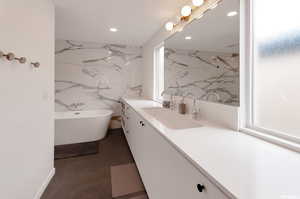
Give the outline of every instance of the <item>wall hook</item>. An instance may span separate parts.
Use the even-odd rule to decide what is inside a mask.
[[[15,57],[14,53],[10,53],[6,54],[1,51],[0,52],[0,58],[4,57],[9,61],[18,60],[19,62],[19,63],[23,64],[27,62],[25,61],[27,61],[25,57],[21,57],[19,58]]]
[[[9,54],[4,54],[4,58],[5,56],[7,60],[10,61],[14,60],[15,59],[15,55],[12,53],[7,53]]]
[[[21,58],[16,58],[14,59],[19,61],[19,63],[23,64],[27,62],[25,61],[27,61],[25,57],[19,57]]]
[[[4,57],[9,61],[17,60],[20,64],[23,64],[27,62],[27,61],[26,57],[16,57],[14,53],[9,53],[5,54],[4,52],[0,51],[0,58],[3,58]],[[32,65],[36,68],[40,67],[40,63],[38,62],[31,62],[31,66]]]
[[[40,64],[39,62],[31,62],[31,63],[35,68],[39,68]]]

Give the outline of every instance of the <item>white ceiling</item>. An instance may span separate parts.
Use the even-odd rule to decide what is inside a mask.
[[[216,8],[206,13],[201,19],[193,21],[193,22],[185,27],[183,31],[174,35],[168,39],[165,43],[166,47],[172,48],[200,50],[204,51],[238,53],[239,51],[239,15],[232,17],[227,17],[227,13],[231,11],[239,11],[239,0],[223,0],[220,5]],[[185,36],[191,36],[193,40],[185,40]]]
[[[180,11],[180,7],[188,0],[106,0],[54,0],[56,8],[56,38],[61,39],[102,42],[122,44],[139,45],[139,46],[145,43],[155,33],[163,26],[166,21],[171,18]],[[110,27],[115,27],[119,29],[119,31],[115,33],[109,31]]]

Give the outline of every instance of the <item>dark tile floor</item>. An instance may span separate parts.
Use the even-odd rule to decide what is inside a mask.
[[[111,199],[112,197],[111,189],[110,166],[130,163],[134,162],[125,138],[121,130],[115,131],[109,133],[107,137],[99,143],[99,152],[98,154],[65,159],[55,160],[56,173],[46,190],[41,199]]]

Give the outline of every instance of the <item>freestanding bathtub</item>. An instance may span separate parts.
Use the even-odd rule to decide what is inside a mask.
[[[109,124],[113,111],[104,109],[103,110],[89,111],[80,111],[58,112],[55,113],[55,145],[63,145],[79,143],[90,142],[96,141],[105,138]]]

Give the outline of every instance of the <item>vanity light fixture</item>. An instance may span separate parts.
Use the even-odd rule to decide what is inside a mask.
[[[227,14],[228,17],[236,16],[238,13],[237,11],[232,11],[228,13]]]
[[[173,30],[174,26],[174,23],[172,22],[167,22],[165,25],[166,30],[170,31]]]
[[[185,5],[181,10],[181,14],[180,21],[176,23],[171,22],[167,22],[165,25],[165,29],[168,31],[172,31],[176,26],[185,21],[189,21],[190,17],[194,11],[198,9],[201,6],[205,4],[206,0],[192,0],[193,6]],[[200,19],[206,12],[206,11],[210,10],[211,10],[217,7],[218,5],[222,0],[217,0],[214,4],[209,7],[205,12],[204,10],[203,14],[195,18]],[[179,31],[180,31],[180,29],[176,30]]]
[[[190,6],[186,5],[187,6],[182,7],[181,11],[181,15],[184,17],[186,17],[190,16],[192,12],[192,8]]]
[[[199,7],[203,5],[204,4],[204,0],[192,0],[192,2],[194,6]]]
[[[187,36],[186,35],[185,40],[191,40],[193,38],[191,36]]]
[[[116,28],[110,28],[110,31],[113,32],[117,32],[119,30]]]

